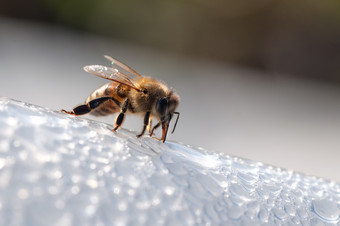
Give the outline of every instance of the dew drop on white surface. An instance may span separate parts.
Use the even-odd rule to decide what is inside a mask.
[[[300,224],[311,225],[340,224],[340,184],[251,161],[223,154],[219,154],[169,141],[163,143],[148,137],[137,139],[134,132],[121,129],[116,133],[111,132],[112,126],[106,124],[75,117],[59,112],[5,98],[0,99],[0,225],[48,225],[52,222],[57,225],[249,225],[277,224],[290,225]]]
[[[328,221],[335,221],[339,219],[340,210],[337,205],[337,204],[329,200],[325,199],[321,200],[313,200],[313,209],[315,212],[319,217]]]

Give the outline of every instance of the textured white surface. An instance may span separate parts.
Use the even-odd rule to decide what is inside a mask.
[[[294,224],[317,225],[338,223],[340,211],[340,185],[325,180],[222,154],[218,154],[168,141],[164,144],[148,137],[137,139],[134,133],[122,129],[117,133],[111,132],[112,127],[106,124],[74,117],[58,112],[1,97],[0,102],[0,225],[191,225],[253,225]]]

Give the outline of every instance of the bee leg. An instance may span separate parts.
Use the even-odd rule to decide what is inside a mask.
[[[144,120],[144,124],[142,132],[138,135],[137,136],[138,138],[142,136],[144,134],[147,127],[149,123],[150,113],[151,112],[147,112],[145,115]]]
[[[68,114],[76,116],[78,115],[82,115],[90,112],[91,110],[88,105],[80,105],[76,107],[71,111],[67,111],[63,109],[61,111]]]
[[[150,133],[150,137],[151,136],[154,134],[154,130],[158,128],[161,124],[159,121],[152,129]]]
[[[100,105],[106,101],[110,99],[114,99],[111,97],[102,97],[90,101],[86,104],[82,105],[80,105],[76,107],[71,111],[67,111],[63,109],[61,111],[68,114],[77,116],[78,115],[83,115],[88,113],[92,110],[96,108]]]
[[[121,125],[125,117],[125,114],[127,110],[129,102],[129,99],[126,99],[124,103],[123,102],[123,106],[122,109],[120,113],[117,117],[116,119],[116,123],[115,123],[116,125],[114,129],[112,130],[115,131],[121,126]]]
[[[152,126],[152,122],[151,115],[149,119],[149,124],[147,125],[147,129],[150,134],[151,132]]]

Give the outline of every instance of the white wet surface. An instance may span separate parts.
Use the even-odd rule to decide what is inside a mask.
[[[340,184],[248,160],[224,154],[219,154],[170,141],[163,143],[147,136],[137,140],[136,133],[122,129],[115,133],[111,132],[112,126],[94,121],[78,118],[59,112],[2,97],[0,101],[0,225],[181,225],[271,225],[275,224],[332,225],[339,223],[340,203]]]

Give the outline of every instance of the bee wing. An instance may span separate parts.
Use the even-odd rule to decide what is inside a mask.
[[[87,72],[95,75],[112,81],[117,82],[130,87],[138,91],[141,91],[139,85],[126,75],[122,73],[116,68],[108,67],[100,65],[89,65],[84,67],[84,70]]]
[[[117,60],[110,56],[106,55],[104,55],[105,58],[110,61],[112,65],[111,66],[112,68],[117,69],[122,72],[124,72],[124,69],[127,73],[128,72],[135,76],[140,77],[142,76],[133,69],[127,65]]]

